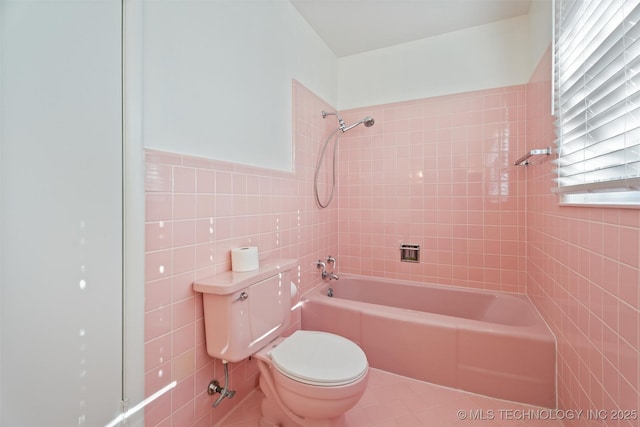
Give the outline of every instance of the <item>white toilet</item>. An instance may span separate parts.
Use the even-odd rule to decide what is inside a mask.
[[[258,270],[249,272],[226,272],[194,282],[194,290],[203,293],[207,352],[213,357],[231,362],[237,362],[252,356],[256,357],[260,371],[260,386],[265,396],[262,405],[261,427],[293,427],[297,426],[314,427],[338,427],[343,425],[344,413],[357,403],[365,391],[368,378],[368,362],[364,353],[356,344],[341,336],[319,331],[297,331],[287,338],[279,337],[288,326],[290,317],[290,270],[297,264],[297,260],[276,260],[268,262],[262,262]]]

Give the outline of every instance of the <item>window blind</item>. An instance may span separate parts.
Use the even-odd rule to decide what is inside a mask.
[[[640,205],[640,25],[636,25],[640,19],[640,0],[555,0],[554,90],[558,157],[556,161],[557,187],[552,190],[560,194],[562,203]]]

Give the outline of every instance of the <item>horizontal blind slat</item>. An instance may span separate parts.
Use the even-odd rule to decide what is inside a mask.
[[[576,141],[581,141],[585,140],[593,143],[611,138],[616,135],[621,134],[635,127],[634,123],[638,120],[640,112],[637,108],[629,111],[629,101],[624,99],[617,104],[599,115],[592,117],[570,131],[563,134],[563,142],[567,148],[575,145]],[[637,105],[640,103],[640,91],[628,97]]]
[[[605,91],[609,88],[614,86],[618,86],[633,77],[626,76],[625,72],[630,71],[634,74],[639,73],[640,63],[640,26],[637,27],[638,37],[626,50],[626,56],[634,58],[627,62],[624,51],[620,49],[620,54],[613,58],[606,58],[608,62],[597,68],[591,68],[586,71],[587,75],[594,73],[592,77],[583,80],[577,90],[568,90],[561,95],[558,99],[559,105],[563,110],[565,116],[572,117],[579,115],[584,106],[584,100],[591,98],[598,92]]]
[[[555,161],[558,187],[554,192],[562,194],[611,192],[625,191],[634,188],[640,189],[640,94],[640,24],[640,0],[615,0],[604,2],[597,0],[558,0],[556,12],[555,69],[556,131],[557,137],[556,141],[558,157]],[[606,200],[614,200],[609,193]]]
[[[576,80],[582,77],[584,67],[597,62],[603,54],[615,48],[615,43],[622,38],[624,28],[621,7],[619,3],[616,7],[608,7],[603,10],[604,14],[600,14],[594,17],[597,26],[593,25],[580,25],[574,29],[572,36],[572,43],[565,48],[561,43],[559,53],[563,58],[560,69],[560,81],[571,87]],[[600,7],[606,6],[604,1]]]

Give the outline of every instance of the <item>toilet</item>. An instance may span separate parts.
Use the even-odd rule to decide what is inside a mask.
[[[208,354],[223,361],[237,362],[252,356],[256,358],[260,373],[260,387],[264,394],[260,427],[341,427],[344,422],[344,413],[357,404],[365,391],[369,372],[367,358],[360,347],[346,338],[325,332],[299,330],[287,337],[281,336],[288,326],[290,318],[291,271],[297,264],[297,260],[279,259],[261,263],[257,270],[249,272],[226,272],[196,281],[193,285],[194,290],[203,294],[206,345]]]

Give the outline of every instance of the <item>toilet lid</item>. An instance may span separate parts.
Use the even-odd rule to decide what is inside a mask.
[[[275,367],[283,374],[297,381],[312,385],[333,386],[348,384],[360,378],[366,373],[368,366],[366,356],[360,347],[351,341],[343,337],[325,332],[299,330],[295,332],[270,352],[271,359]]]

